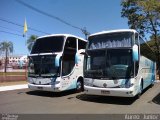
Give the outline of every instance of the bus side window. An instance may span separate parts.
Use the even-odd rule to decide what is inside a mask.
[[[138,37],[139,39],[138,33],[135,33],[135,44],[138,45],[139,45],[139,40]]]
[[[138,45],[138,51],[141,51],[140,50],[139,41],[139,37],[138,33],[135,33],[135,42],[134,40],[135,43],[134,44]],[[139,65],[139,61],[138,61],[136,62],[135,63],[135,75],[139,74],[138,73]],[[139,53],[140,53],[141,52],[139,52]],[[140,58],[139,57],[139,59],[140,59]]]
[[[65,45],[64,50],[62,61],[62,75],[64,76],[69,75],[72,71],[75,65],[75,57],[77,48],[76,43],[77,39],[72,37],[68,37],[70,38],[67,38]]]
[[[65,45],[65,49],[68,49],[69,51],[69,49],[73,51],[76,50],[76,38],[70,37],[68,38],[67,39]]]
[[[88,44],[84,41],[80,40],[78,40],[78,50],[83,49],[87,48],[86,47],[86,44]]]

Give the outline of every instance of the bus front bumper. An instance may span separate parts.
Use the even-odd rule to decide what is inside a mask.
[[[28,88],[32,90],[45,91],[58,92],[60,92],[60,88],[58,87],[56,87],[52,85],[39,85],[28,83]]]
[[[92,95],[98,95],[107,96],[111,96],[126,97],[134,97],[136,95],[134,91],[133,87],[129,88],[100,88],[88,86],[84,86],[85,92],[85,94]]]

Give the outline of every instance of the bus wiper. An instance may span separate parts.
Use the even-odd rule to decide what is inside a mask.
[[[51,78],[52,77],[58,76],[58,73],[54,73],[56,74],[51,74]]]
[[[116,80],[118,78],[115,76],[111,76],[111,79]]]

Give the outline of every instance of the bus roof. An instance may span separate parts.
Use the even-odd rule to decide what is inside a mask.
[[[132,29],[118,29],[116,30],[111,30],[99,32],[92,34],[89,36],[90,38],[90,36],[101,35],[109,33],[123,32],[135,32],[133,33],[138,32],[136,30]]]
[[[74,35],[68,34],[50,34],[52,35],[47,35],[38,37],[37,39],[41,38],[50,37],[58,36],[71,37],[77,38],[87,42],[88,41],[80,37]]]

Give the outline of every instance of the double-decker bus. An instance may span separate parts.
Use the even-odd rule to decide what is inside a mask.
[[[149,46],[139,35],[136,30],[130,29],[122,29],[120,30],[104,31],[90,35],[88,39],[88,43],[85,55],[84,62],[84,85],[85,93],[88,94],[95,95],[114,96],[129,97],[140,96],[143,90],[147,87],[152,84],[153,85],[155,80],[156,70],[155,55]]]
[[[58,92],[73,89],[77,89],[77,91],[79,91],[83,90],[83,63],[84,55],[80,54],[83,52],[84,53],[86,46],[87,41],[79,37],[73,35],[67,34],[52,34],[54,35],[49,35],[40,37],[36,40],[33,46],[30,54],[28,57],[29,61],[28,68],[28,87],[32,90],[38,90],[49,91]]]

